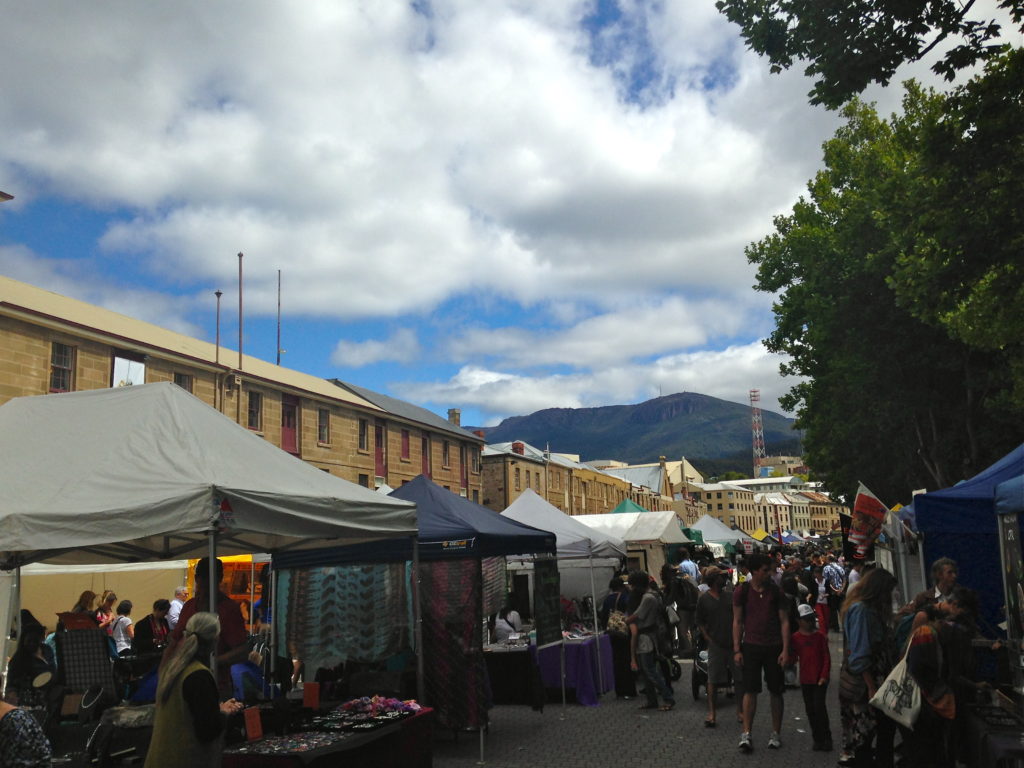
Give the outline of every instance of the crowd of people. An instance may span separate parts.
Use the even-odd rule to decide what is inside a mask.
[[[153,739],[144,764],[149,768],[184,765],[219,766],[226,716],[241,710],[243,705],[232,697],[231,666],[237,662],[251,663],[248,632],[238,604],[218,589],[215,594],[216,612],[210,613],[210,561],[204,557],[195,568],[195,595],[190,600],[186,586],[176,588],[172,599],[156,599],[149,615],[134,623],[131,617],[133,604],[108,590],[99,595],[89,589],[82,593],[70,612],[62,617],[70,625],[96,627],[107,632],[113,657],[151,655],[159,666]],[[49,766],[52,755],[45,725],[59,712],[63,693],[53,647],[45,640],[45,628],[27,609],[22,611],[17,649],[8,666],[8,687],[20,706],[0,701],[0,766]],[[47,711],[42,723],[23,706]],[[223,576],[223,564],[214,560],[218,585]],[[210,666],[211,656],[215,659],[216,678]]]
[[[752,553],[735,564],[685,554],[680,563],[662,568],[660,583],[642,570],[613,578],[598,617],[612,642],[616,696],[629,699],[641,693],[645,699],[640,709],[672,710],[676,700],[663,657],[691,655],[706,675],[707,706],[704,727],[718,727],[720,692],[733,689],[740,752],[753,753],[758,698],[766,688],[769,705],[768,749],[781,749],[786,687],[800,688],[814,751],[832,751],[839,745],[839,765],[890,768],[896,764],[907,767],[952,768],[963,749],[965,706],[985,684],[975,677],[973,645],[978,637],[978,599],[973,591],[957,584],[957,563],[945,557],[934,563],[931,572],[933,586],[904,605],[894,605],[897,580],[888,570],[863,562],[846,563],[839,554],[825,553],[784,557],[781,551],[772,554]],[[905,655],[909,673],[922,692],[922,706],[912,729],[900,726],[869,702],[895,665]],[[842,649],[836,662],[839,691],[838,729],[828,711],[827,692],[834,673],[829,630]],[[658,635],[669,637],[671,648],[663,648]]]

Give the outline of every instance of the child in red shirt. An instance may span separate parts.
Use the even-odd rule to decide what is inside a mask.
[[[831,751],[833,747],[826,704],[826,697],[831,667],[827,637],[816,630],[816,617],[814,608],[808,604],[802,604],[798,607],[799,629],[792,635],[790,646],[799,663],[799,677],[807,718],[811,728],[813,743],[812,749],[816,751]]]

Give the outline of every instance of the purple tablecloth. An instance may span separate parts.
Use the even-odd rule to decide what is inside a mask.
[[[598,706],[600,694],[614,690],[613,661],[610,638],[602,633],[599,638],[591,637],[581,641],[565,641],[565,663],[566,687],[574,689],[577,702],[589,706]],[[561,648],[557,644],[537,651],[537,662],[544,685],[550,688],[561,688],[560,663]],[[599,677],[596,648],[600,639],[601,665],[601,672]]]

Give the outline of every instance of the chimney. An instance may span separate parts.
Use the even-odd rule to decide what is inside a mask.
[[[455,426],[460,426],[461,416],[461,410],[457,408],[449,408],[448,411],[448,421]]]
[[[474,430],[473,434],[483,439],[487,438],[486,437],[485,432],[482,430]]]
[[[512,442],[512,452],[519,455],[525,455],[525,448],[524,443],[519,441]]]

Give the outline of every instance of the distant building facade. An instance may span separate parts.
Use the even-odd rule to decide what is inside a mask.
[[[351,385],[327,381],[193,338],[0,276],[0,405],[14,397],[94,389],[164,381],[174,382],[228,417],[283,450],[327,472],[371,488],[385,483],[394,488],[422,473],[456,493],[472,498],[481,497],[483,439],[424,409]]]

